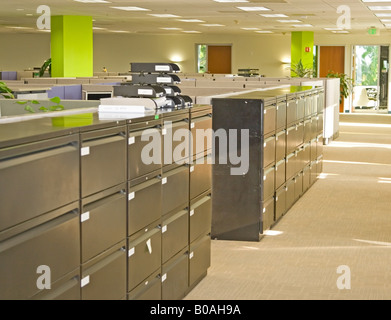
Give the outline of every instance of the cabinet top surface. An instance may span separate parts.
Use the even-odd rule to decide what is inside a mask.
[[[22,144],[28,143],[84,132],[121,126],[125,126],[128,124],[153,120],[168,118],[172,116],[186,114],[207,108],[212,106],[198,105],[194,105],[193,107],[181,109],[171,109],[157,110],[147,114],[140,113],[136,114],[118,115],[112,114],[109,116],[103,116],[96,112],[90,112],[72,115],[49,117],[17,122],[0,124],[0,148],[7,148]]]
[[[242,94],[234,95],[227,97],[230,99],[246,99],[267,100],[275,98],[278,98],[282,96],[285,96],[315,89],[317,87],[309,86],[286,86],[288,87],[274,89],[264,90],[255,90],[251,92],[247,92]]]

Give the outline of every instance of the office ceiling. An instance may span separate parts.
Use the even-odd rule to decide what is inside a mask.
[[[293,31],[312,31],[316,33],[331,34],[343,32],[337,36],[344,36],[346,32],[350,34],[366,34],[371,27],[377,28],[377,32],[386,33],[391,32],[391,17],[383,18],[374,15],[380,13],[391,13],[391,8],[376,8],[381,10],[371,10],[368,6],[391,6],[391,2],[369,0],[365,3],[361,0],[248,0],[248,2],[217,2],[213,0],[140,0],[136,1],[122,0],[27,0],[2,0],[0,12],[0,32],[5,33],[17,32],[30,33],[45,32],[38,29],[36,23],[41,14],[37,13],[37,8],[43,3],[49,7],[51,15],[85,15],[92,16],[96,33],[172,34],[198,33],[205,34],[252,34],[256,32],[281,34]],[[112,7],[138,7],[149,11],[124,11]],[[237,7],[256,7],[268,8],[268,11],[245,11]],[[285,17],[265,17],[260,14],[283,14]],[[179,17],[157,17],[153,14],[171,14]],[[343,23],[339,30],[325,30],[325,28],[336,29],[338,20]],[[179,19],[197,19],[203,21],[184,22]],[[351,21],[351,28],[347,30],[344,22]],[[79,1],[98,1],[102,3],[88,3]],[[349,16],[350,10],[351,20],[342,19]],[[381,21],[381,19],[390,19],[389,21]],[[294,22],[289,20],[299,20]]]

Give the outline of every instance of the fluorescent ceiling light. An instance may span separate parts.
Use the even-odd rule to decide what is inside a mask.
[[[244,11],[269,11],[271,10],[265,7],[235,7],[237,8]]]
[[[373,11],[384,11],[391,10],[391,6],[368,6],[369,9]]]
[[[214,0],[212,1],[223,3],[231,3],[238,2],[238,3],[240,2],[245,3],[250,1],[246,0]]]
[[[299,20],[277,20],[278,22],[285,23],[300,23],[303,21]]]
[[[376,17],[391,17],[391,13],[378,13],[374,15],[378,16]]]
[[[332,33],[339,34],[346,34],[350,32],[345,30],[343,31],[332,31]]]
[[[182,30],[182,28],[168,27],[163,27],[159,29],[168,30]]]
[[[195,31],[189,30],[191,31],[183,31],[181,32],[188,33],[202,33],[199,31]]]
[[[29,13],[27,14],[25,15],[27,16],[33,16],[33,14]]]
[[[260,14],[261,16],[269,18],[283,18],[288,17],[287,15],[283,14]]]
[[[367,3],[375,3],[386,2],[390,2],[390,0],[362,0],[362,2]]]
[[[152,11],[149,9],[138,7],[126,6],[124,7],[109,7],[111,8],[120,10],[129,11]]]
[[[391,22],[391,19],[380,19],[381,22]]]
[[[261,31],[256,31],[254,32],[264,34],[269,33],[274,33],[271,31],[263,30]]]
[[[331,31],[341,31],[344,29],[340,28],[324,28],[324,30]]]
[[[226,25],[218,24],[201,24],[202,26],[211,27],[222,27]]]
[[[170,14],[148,14],[148,15],[161,18],[179,18],[181,17],[176,15]]]
[[[130,31],[118,30],[109,30],[110,32],[117,33],[130,33]]]
[[[259,30],[259,28],[251,27],[247,28],[242,28],[240,29],[252,31],[255,30]]]
[[[97,27],[93,27],[93,30],[107,30],[107,28]]]
[[[111,3],[111,2],[104,0],[74,0],[75,2],[88,3],[96,4],[97,3]]]
[[[300,24],[296,25],[296,24],[291,26],[299,28],[306,27],[314,27],[310,24]]]
[[[8,26],[5,28],[15,29],[19,29],[23,30],[28,29],[34,29],[30,27],[15,26]]]
[[[179,19],[176,21],[187,22],[200,23],[205,22],[205,21],[197,19]]]

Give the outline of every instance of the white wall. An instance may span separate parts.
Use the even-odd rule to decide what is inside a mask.
[[[290,58],[290,35],[249,35],[245,36],[231,35],[168,35],[164,36],[150,35],[118,34],[94,34],[94,72],[100,72],[104,65],[110,72],[129,72],[130,62],[170,62],[176,54],[184,61],[178,62],[182,72],[196,73],[196,44],[232,44],[232,73],[236,73],[241,68],[260,68],[260,73],[270,77],[276,77],[289,76],[289,71],[284,69],[282,61]],[[50,55],[50,34],[25,34],[15,33],[13,34],[0,34],[0,42],[3,48],[0,52],[0,70],[7,71],[23,70],[28,68],[39,67]]]

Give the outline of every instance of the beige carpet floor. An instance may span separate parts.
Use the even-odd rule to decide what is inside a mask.
[[[258,242],[212,241],[212,264],[207,275],[185,299],[192,300],[353,300],[391,300],[391,115],[378,121],[371,116],[361,115],[355,118],[344,116],[341,120],[340,137],[324,148],[324,172],[320,178],[272,229],[275,235],[268,235]]]

